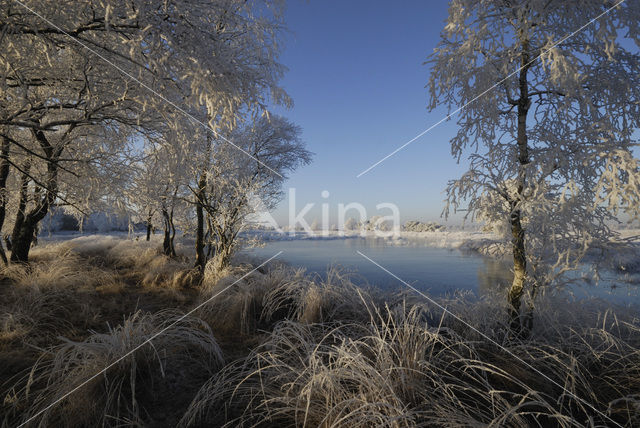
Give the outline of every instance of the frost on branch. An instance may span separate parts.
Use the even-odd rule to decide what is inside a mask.
[[[52,207],[60,207],[80,218],[95,210],[109,210],[134,218],[140,213],[147,222],[150,210],[164,212],[161,200],[150,204],[143,199],[152,194],[163,200],[168,216],[184,188],[176,188],[176,175],[185,169],[166,164],[159,189],[143,189],[137,201],[131,200],[129,191],[136,187],[135,171],[145,170],[145,156],[155,156],[165,149],[151,147],[173,145],[173,152],[199,153],[206,138],[199,138],[191,130],[210,126],[215,130],[234,126],[241,111],[262,112],[268,102],[289,106],[290,100],[278,82],[285,68],[277,61],[280,49],[278,39],[282,26],[282,4],[278,2],[231,0],[173,0],[158,2],[143,0],[31,1],[23,3],[5,0],[0,2],[0,52],[0,85],[4,95],[0,101],[0,202],[0,228],[7,217],[13,243],[12,259],[26,263],[30,245],[41,221]]]
[[[412,232],[427,232],[444,231],[445,227],[435,222],[429,222],[411,221],[407,221],[402,228],[403,231]]]
[[[558,280],[560,274],[578,267],[588,250],[605,246],[615,235],[608,225],[616,222],[619,208],[637,216],[640,199],[637,160],[633,157],[634,133],[640,126],[640,54],[624,46],[640,46],[640,2],[623,2],[585,27],[614,4],[597,0],[523,0],[508,2],[493,0],[452,0],[441,40],[431,57],[430,108],[445,104],[451,111],[464,106],[457,114],[458,133],[451,140],[452,155],[459,160],[466,155],[469,159],[469,170],[447,186],[448,202],[444,215],[461,207],[467,209],[466,218],[484,221],[503,235],[504,241],[512,247],[515,274],[509,297],[516,319],[523,293]]]

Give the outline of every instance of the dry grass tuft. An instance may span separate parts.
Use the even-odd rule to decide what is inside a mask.
[[[457,322],[434,318],[432,307],[399,302],[394,306],[381,306],[357,290],[369,322],[346,323],[326,322],[313,324],[299,321],[284,321],[277,324],[266,341],[243,360],[230,365],[203,386],[183,418],[182,425],[223,424],[230,426],[396,426],[592,426],[613,424],[602,413],[624,426],[636,426],[640,421],[638,393],[640,386],[640,320],[631,316],[624,322],[605,312],[593,328],[572,324],[559,324],[552,313],[539,314],[539,326],[529,341],[508,341],[504,326],[491,324],[482,302],[467,314],[479,314],[485,318],[478,325],[491,325],[487,333],[499,339],[515,357]],[[532,370],[523,361],[536,368],[552,381]]]
[[[263,273],[256,271],[244,278],[241,277],[249,268],[229,268],[222,272],[206,269],[204,276],[201,301],[207,301],[222,291],[227,289],[202,308],[200,314],[212,327],[215,332],[227,335],[241,334],[246,335],[252,334],[261,329],[268,329],[281,320],[294,320],[307,323],[328,322],[334,320],[345,322],[363,320],[366,312],[358,293],[364,293],[368,295],[366,291],[353,285],[349,277],[336,268],[329,269],[326,280],[318,276],[313,277],[306,276],[304,270],[296,270],[282,266],[278,266]]]
[[[0,340],[5,341],[23,340],[32,343],[42,343],[46,338],[50,338],[63,334],[73,334],[71,330],[85,328],[92,317],[90,306],[86,296],[95,291],[103,292],[117,292],[122,286],[112,272],[89,264],[65,245],[48,245],[38,249],[37,255],[29,265],[13,264],[0,269],[0,274],[6,282],[1,294],[0,313]]]
[[[165,288],[177,290],[194,285],[194,278],[189,274],[191,267],[186,257],[182,256],[171,258],[161,253],[158,240],[144,241],[122,240],[107,251],[106,258],[115,268],[125,272],[130,277],[140,282],[143,286]]]
[[[17,289],[3,295],[3,301],[0,305],[0,343],[19,340],[37,344],[61,334],[68,334],[75,328],[69,320],[84,317],[88,318],[89,307],[85,305],[73,294],[63,290],[34,288]]]
[[[153,257],[148,259],[142,266],[136,266],[144,275],[141,283],[144,286],[150,287],[157,286],[171,286],[174,284],[173,280],[175,273],[185,268],[184,264],[165,255],[158,254]]]
[[[259,323],[262,298],[266,292],[261,282],[255,280],[255,274],[238,281],[241,275],[229,274],[217,280],[216,285],[202,291],[200,298],[202,302],[209,302],[199,310],[200,316],[210,324],[214,332],[225,336],[244,335],[253,333],[260,327]],[[226,289],[223,293],[219,292]]]
[[[190,269],[184,269],[176,271],[173,275],[171,282],[171,287],[175,289],[194,289],[200,287],[202,279],[202,275],[200,271],[194,267]]]
[[[95,289],[96,287],[112,285],[114,278],[111,272],[97,267],[86,262],[72,250],[63,246],[51,246],[54,251],[48,252],[47,256],[55,253],[55,258],[51,259],[43,257],[41,253],[31,261],[29,265],[12,264],[1,269],[0,274],[11,282],[13,286],[40,289],[56,289],[60,290]]]
[[[173,311],[165,311],[154,314],[137,313],[106,333],[95,333],[81,343],[67,340],[40,359],[34,366],[22,387],[13,393],[14,411],[21,414],[18,421],[26,421],[35,416],[30,423],[35,426],[119,426],[123,424],[142,425],[147,414],[146,405],[153,401],[153,390],[167,380],[169,372],[182,377],[179,382],[186,382],[189,373],[211,373],[212,369],[221,367],[223,360],[222,353],[208,326],[197,318],[189,317],[171,326],[181,315]],[[166,328],[164,332],[132,354],[125,356]],[[79,386],[81,387],[53,407],[49,406]],[[116,364],[98,377],[92,377],[111,364]]]
[[[345,322],[366,320],[366,308],[360,295],[365,293],[368,299],[373,299],[371,294],[373,290],[366,290],[353,284],[349,275],[344,273],[339,267],[330,267],[325,278],[318,276],[310,277],[305,275],[303,270],[293,270],[286,268],[280,268],[268,273],[267,279],[270,284],[268,293],[264,296],[263,301],[262,319],[270,323],[285,319],[289,319],[309,323],[316,323],[336,321]]]

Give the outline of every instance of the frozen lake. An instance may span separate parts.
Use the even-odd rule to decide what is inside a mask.
[[[366,283],[387,289],[405,287],[402,283],[385,271],[360,255],[359,251],[414,287],[435,296],[447,295],[457,290],[469,290],[479,295],[504,291],[511,281],[510,262],[485,257],[475,253],[443,248],[437,248],[421,245],[403,246],[389,245],[384,239],[355,237],[346,239],[308,239],[268,242],[264,247],[245,250],[245,253],[258,259],[267,259],[280,251],[284,252],[277,258],[293,266],[306,268],[307,272],[323,275],[329,266],[336,265],[354,274],[355,282]],[[620,275],[610,274],[597,285],[574,286],[571,291],[577,297],[591,296],[603,298],[617,304],[640,304],[640,287],[637,283],[631,284]]]

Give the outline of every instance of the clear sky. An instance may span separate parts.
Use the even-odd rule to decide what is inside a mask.
[[[459,176],[466,168],[465,161],[458,166],[450,154],[449,139],[456,133],[454,120],[444,123],[362,177],[355,177],[362,171],[446,115],[443,108],[429,113],[427,109],[429,67],[423,64],[436,45],[447,14],[447,0],[406,0],[393,2],[373,0],[289,0],[286,19],[289,30],[281,62],[289,68],[282,84],[294,100],[294,108],[287,111],[277,110],[302,127],[304,140],[315,155],[312,164],[292,174],[285,186],[296,188],[296,203],[298,212],[306,203],[315,203],[314,209],[305,217],[309,222],[321,216],[320,204],[328,202],[333,223],[337,217],[338,203],[359,202],[366,207],[368,215],[389,215],[389,210],[376,211],[376,204],[386,202],[398,204],[403,222],[410,219],[444,221],[440,216],[444,203],[444,190],[448,180]],[[288,202],[285,198],[273,215],[280,222],[287,222]],[[325,189],[331,195],[326,199],[321,196]]]

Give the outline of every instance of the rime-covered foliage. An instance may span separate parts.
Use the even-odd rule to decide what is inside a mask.
[[[402,231],[415,232],[427,232],[444,231],[446,227],[435,222],[407,221],[402,227]]]
[[[248,216],[257,212],[272,209],[282,196],[282,185],[288,172],[311,161],[311,153],[305,149],[300,137],[301,129],[280,115],[270,115],[254,120],[250,120],[230,130],[226,137],[234,143],[235,147],[228,144],[218,144],[211,149],[211,155],[206,172],[206,182],[202,196],[203,207],[208,217],[208,233],[211,246],[210,256],[215,256],[215,262],[218,268],[223,268],[229,263],[231,254],[238,245],[238,235],[246,224]]]
[[[640,125],[640,32],[640,3],[624,2],[613,8],[615,2],[598,0],[565,1],[555,0],[452,0],[441,39],[430,60],[432,68],[429,84],[431,96],[430,109],[442,104],[453,110],[463,106],[457,115],[458,132],[451,141],[452,154],[459,160],[469,153],[470,169],[448,185],[448,203],[445,213],[468,204],[468,216],[502,222],[505,239],[512,239],[515,274],[509,299],[518,312],[523,291],[531,286],[548,284],[558,272],[575,267],[587,249],[610,239],[613,233],[607,225],[621,207],[635,214],[638,207],[638,164],[632,153],[635,143],[633,133]]]
[[[93,210],[116,211],[137,221],[163,223],[170,236],[175,232],[174,215],[187,226],[194,216],[190,211],[199,200],[188,190],[210,166],[220,144],[237,151],[222,134],[241,126],[244,117],[259,117],[269,102],[289,106],[290,100],[278,82],[285,68],[278,62],[283,3],[258,0],[173,0],[158,2],[149,0],[23,1],[0,0],[0,83],[3,95],[0,101],[0,229],[8,213],[4,234],[12,227],[12,259],[25,262],[40,221],[54,205],[82,217]],[[266,193],[276,194],[281,181],[262,180]],[[279,162],[293,166],[295,152],[279,154]]]

